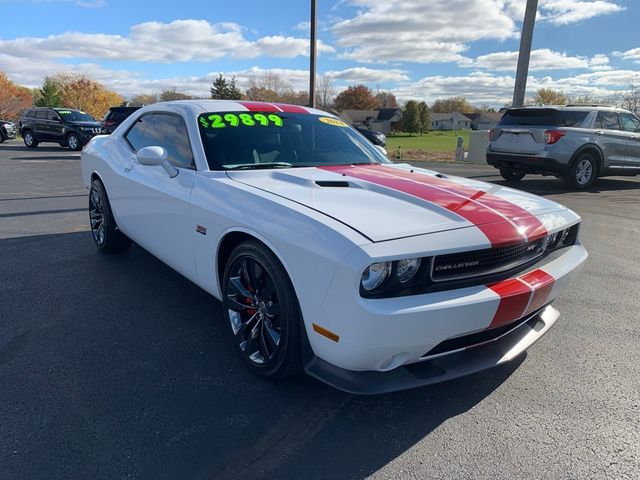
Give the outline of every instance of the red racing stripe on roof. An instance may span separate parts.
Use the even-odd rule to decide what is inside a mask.
[[[336,173],[342,174],[382,186],[411,195],[446,209],[469,221],[482,231],[493,247],[521,243],[524,239],[517,228],[496,212],[479,203],[467,199],[443,189],[437,188],[424,182],[419,182],[398,176],[376,169],[363,168],[359,166],[327,166],[319,168]]]
[[[246,108],[250,111],[257,112],[280,112],[281,110],[275,105],[269,103],[263,102],[246,102],[240,101],[238,103]]]
[[[310,114],[310,112],[302,106],[285,104],[274,104],[284,112],[289,113],[295,113]]]
[[[489,288],[500,296],[500,302],[497,310],[488,328],[493,328],[508,324],[534,312],[544,306],[547,302],[555,281],[551,275],[539,268],[533,271],[514,279],[510,279],[488,285]]]
[[[419,173],[408,172],[400,169],[383,165],[371,165],[363,168],[383,171],[393,175],[434,186],[464,197],[474,202],[482,204],[498,213],[517,227],[518,231],[530,241],[534,241],[547,235],[547,230],[539,219],[523,208],[496,195],[445,179]]]

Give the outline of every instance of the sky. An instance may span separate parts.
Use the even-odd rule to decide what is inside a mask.
[[[44,77],[64,70],[86,74],[126,97],[173,88],[198,96],[207,96],[213,79],[219,74],[236,77],[239,86],[245,89],[251,79],[275,70],[293,89],[308,89],[309,47],[309,2],[305,0],[182,0],[178,2],[117,0],[0,0],[0,69],[16,82],[29,87],[40,86]],[[509,103],[512,95],[520,33],[526,0],[318,0],[318,73],[330,77],[337,91],[356,83],[395,93],[399,100],[419,99],[432,103],[435,99],[463,95],[473,104],[499,106]],[[605,97],[640,82],[640,36],[636,35],[640,16],[640,2],[632,0],[539,0],[527,92],[531,97],[538,88],[555,88],[571,96],[584,95]]]

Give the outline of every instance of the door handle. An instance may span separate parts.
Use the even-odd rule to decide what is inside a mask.
[[[602,135],[605,133],[602,131],[596,131],[595,134],[598,135]]]
[[[125,173],[129,173],[133,168],[135,164],[135,155],[132,155],[126,164],[125,163],[124,169]]]

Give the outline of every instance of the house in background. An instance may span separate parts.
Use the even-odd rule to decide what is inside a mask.
[[[481,113],[465,113],[464,115],[468,117],[471,121],[471,130],[489,130],[495,127],[501,118],[503,114],[495,112],[485,112]]]
[[[450,113],[430,113],[431,129],[434,130],[441,130],[446,131],[467,129],[471,129],[471,119],[464,114],[459,112],[454,112]]]
[[[387,108],[375,110],[344,110],[338,117],[349,125],[355,127],[364,127],[368,129],[381,132],[385,134],[397,129],[402,119],[402,108]]]

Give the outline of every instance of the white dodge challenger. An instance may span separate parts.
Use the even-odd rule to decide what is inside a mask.
[[[99,252],[122,253],[134,242],[220,300],[230,337],[247,366],[260,376],[277,379],[304,369],[308,374],[340,389],[356,393],[379,393],[425,385],[473,373],[512,360],[545,334],[560,316],[551,304],[588,256],[579,239],[579,216],[554,202],[513,189],[392,163],[366,139],[333,115],[311,108],[258,102],[197,100],[160,103],[136,111],[109,136],[96,136],[82,151],[82,177],[89,191],[90,229]]]

